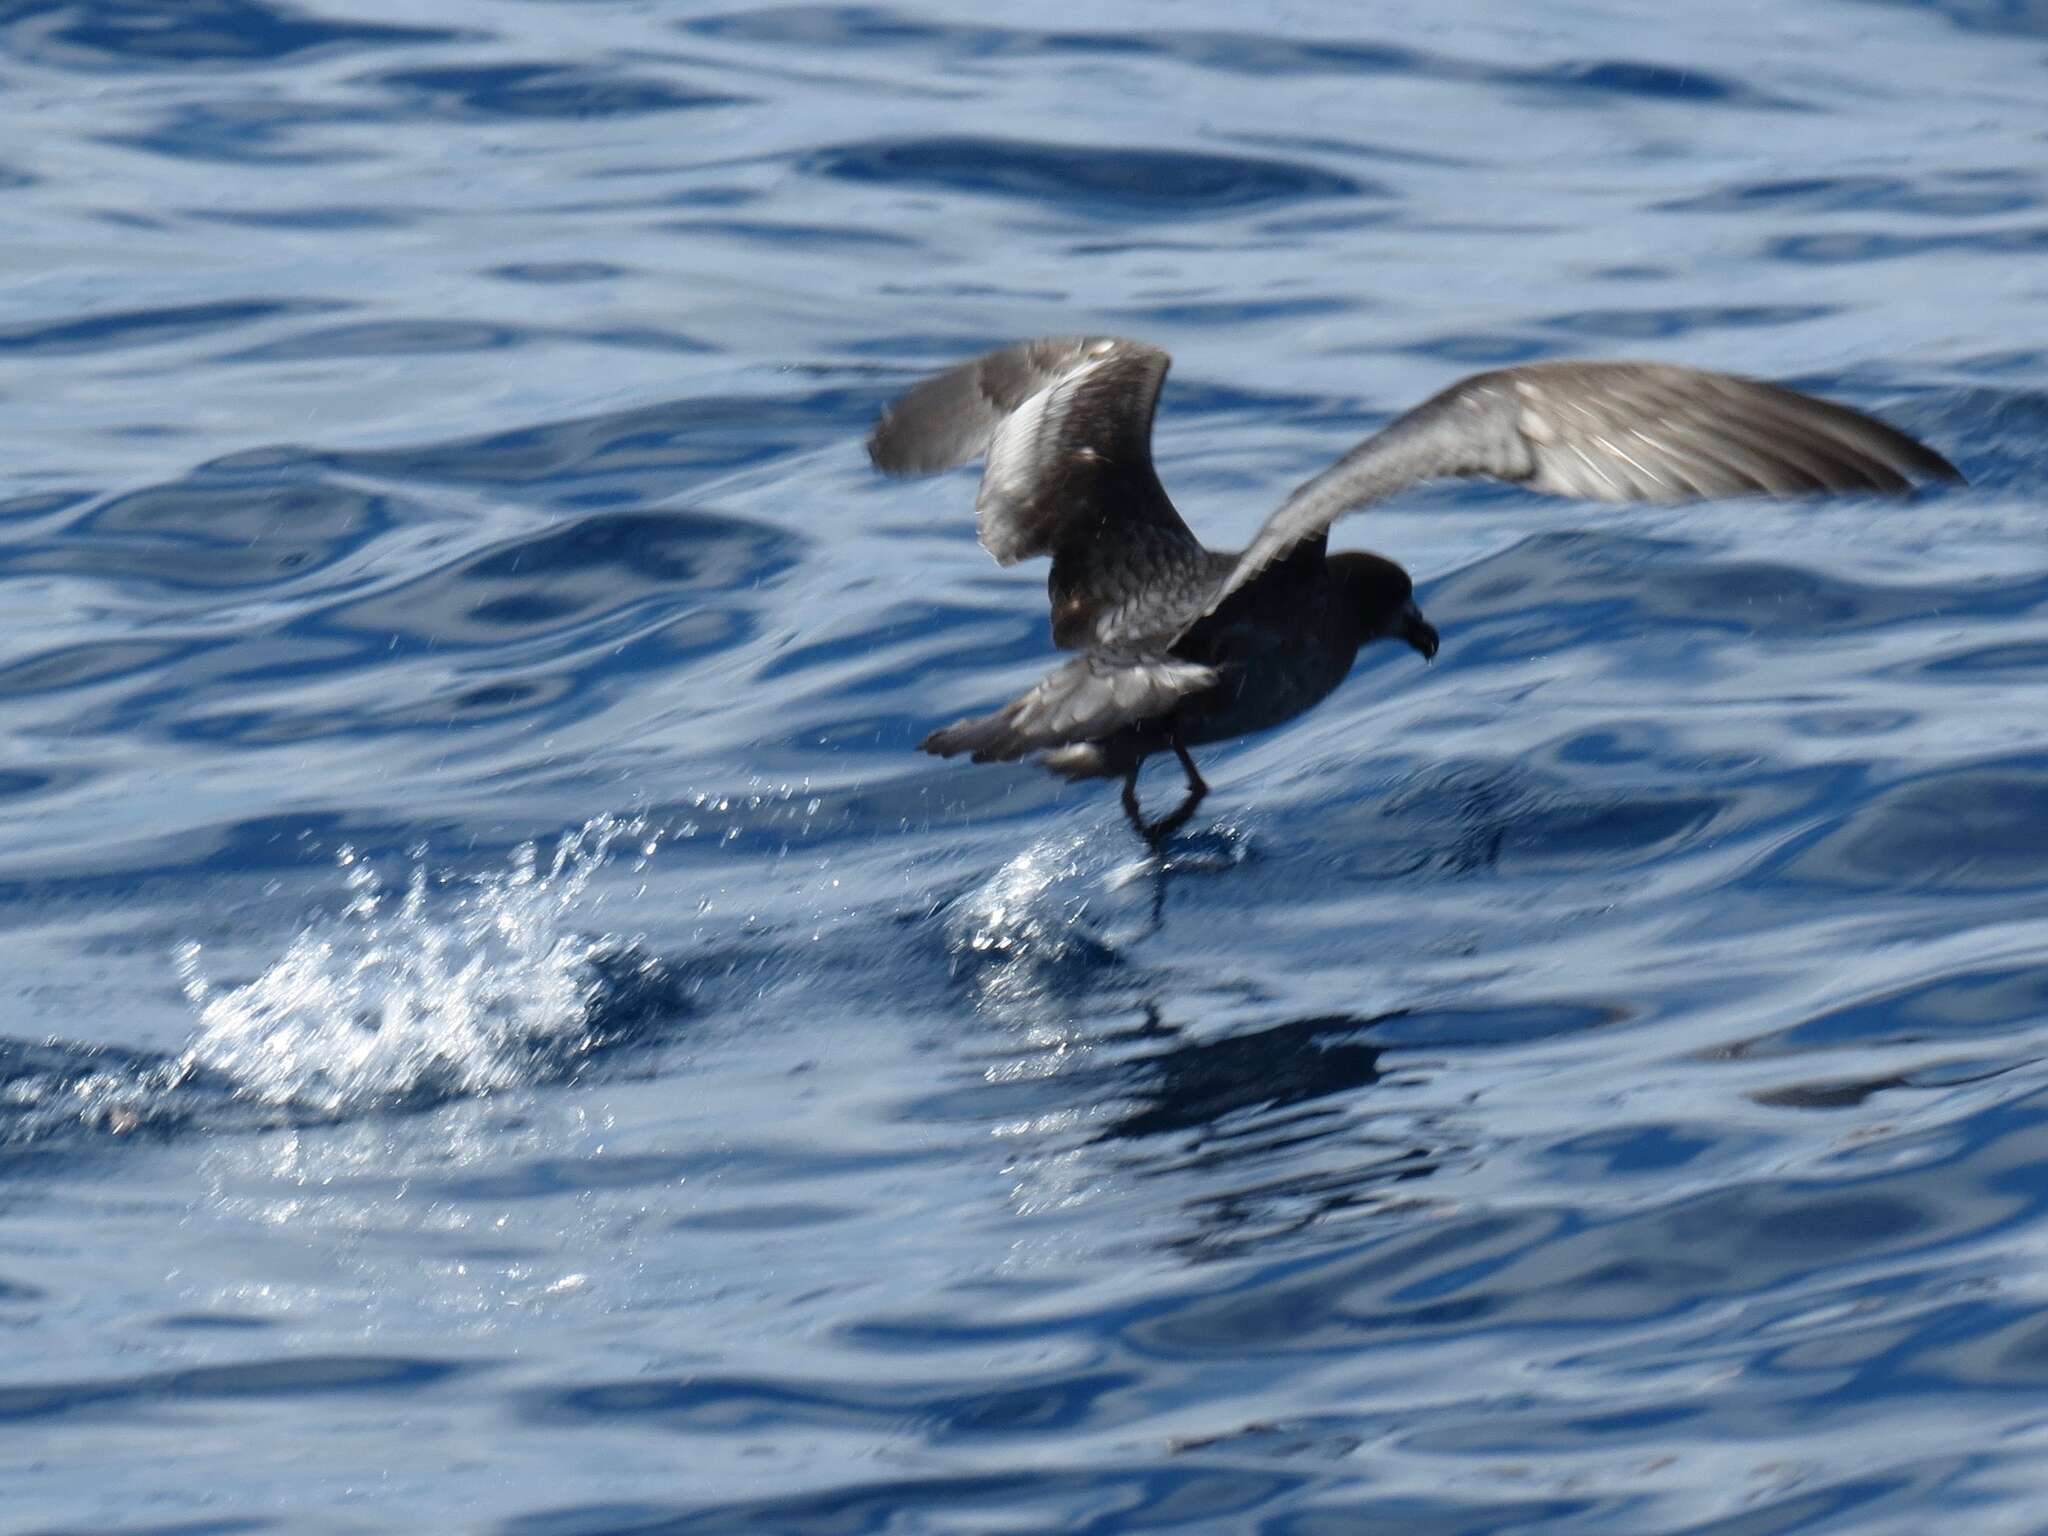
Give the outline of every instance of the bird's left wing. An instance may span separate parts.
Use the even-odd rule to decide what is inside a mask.
[[[1741,495],[1795,496],[1834,491],[1900,493],[1919,481],[1962,481],[1962,476],[1941,454],[1869,415],[1774,384],[1680,366],[1629,362],[1551,362],[1486,372],[1465,379],[1400,417],[1293,492],[1268,519],[1210,604],[1210,613],[1269,568],[1299,551],[1320,555],[1328,530],[1338,518],[1424,480],[1446,476],[1491,476],[1555,495],[1610,501],[1673,501]]]

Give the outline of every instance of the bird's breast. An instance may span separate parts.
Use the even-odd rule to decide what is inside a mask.
[[[1280,724],[1304,712],[1329,695],[1347,677],[1356,655],[1356,640],[1322,603],[1262,622],[1257,614],[1207,635],[1198,660],[1220,672],[1219,685],[1184,702],[1180,712],[1184,741],[1218,740]]]

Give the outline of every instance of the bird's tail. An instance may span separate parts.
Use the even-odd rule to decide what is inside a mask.
[[[1170,713],[1184,696],[1214,686],[1218,675],[1210,668],[1167,656],[1091,654],[1077,659],[1051,673],[1030,690],[995,713],[960,720],[931,734],[920,744],[921,750],[945,757],[968,754],[977,762],[1012,761],[1038,751],[1048,751],[1047,767],[1073,778],[1122,769],[1083,767],[1084,759],[1078,749]]]
[[[919,743],[919,750],[943,757],[970,754],[975,762],[1014,761],[1034,750],[1034,746],[1019,735],[1011,718],[1013,707],[985,715],[965,718],[930,734]]]
[[[976,762],[1015,761],[1040,748],[1018,738],[1001,711],[988,715],[964,719],[929,736],[919,745],[921,750],[949,758],[968,752]],[[1143,756],[1142,751],[1119,750],[1121,743],[1085,742],[1045,750],[1038,760],[1044,768],[1070,781],[1121,776]]]

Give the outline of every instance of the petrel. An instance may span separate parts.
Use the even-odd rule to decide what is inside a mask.
[[[920,382],[885,411],[866,445],[875,467],[891,475],[931,474],[986,457],[977,503],[979,541],[1000,565],[1048,555],[1053,643],[1079,654],[1004,708],[933,731],[920,750],[987,763],[1031,757],[1067,779],[1123,776],[1122,806],[1136,830],[1155,844],[1183,825],[1208,790],[1188,749],[1277,725],[1308,710],[1339,686],[1364,643],[1392,637],[1433,658],[1439,635],[1416,606],[1408,572],[1375,553],[1326,551],[1336,519],[1436,476],[1490,476],[1550,494],[1608,501],[1670,502],[1720,496],[1909,491],[1916,482],[1964,479],[1941,454],[1866,414],[1768,382],[1650,362],[1546,362],[1475,373],[1407,412],[1290,493],[1242,552],[1208,550],[1178,516],[1152,465],[1151,427],[1170,356],[1154,345],[1116,337],[1047,337],[1002,348]],[[1186,772],[1187,794],[1174,812],[1147,823],[1135,790],[1144,759],[1170,749]]]

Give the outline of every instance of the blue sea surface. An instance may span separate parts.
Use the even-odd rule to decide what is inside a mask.
[[[0,1322],[0,1529],[27,1533],[1270,1533],[1971,1536],[2048,1530],[2048,191],[2048,7],[2035,0],[1229,4],[1225,0],[763,5],[576,0],[0,0]],[[1224,547],[1355,440],[1468,371],[1523,359],[1646,355],[1785,380],[1882,414],[1951,456],[1974,482],[1909,499],[1608,508],[1467,483],[1421,489],[1338,530],[1413,569],[1443,654],[1373,647],[1338,694],[1290,728],[1203,753],[1214,793],[1161,868],[1124,827],[1113,787],[919,756],[924,733],[1024,687],[1052,658],[1039,570],[999,571],[974,542],[973,474],[883,482],[861,452],[878,408],[921,373],[1010,339],[1055,331],[1138,334],[1176,353],[1157,428],[1161,472],[1194,527]]]

